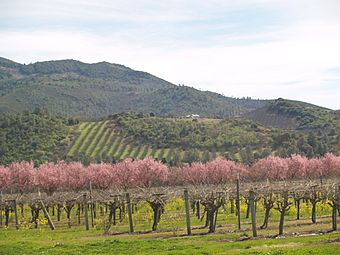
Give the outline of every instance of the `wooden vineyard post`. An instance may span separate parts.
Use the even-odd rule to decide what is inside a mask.
[[[249,193],[249,198],[250,208],[251,214],[252,226],[253,237],[257,237],[256,221],[256,217],[255,202],[255,194],[253,190],[250,190]]]
[[[91,212],[90,210],[91,216],[91,225],[93,228],[95,224],[94,213],[94,205],[92,195],[92,183],[91,180],[89,186],[90,184],[90,208]]]
[[[335,204],[332,208],[332,231],[337,231],[337,207]]]
[[[237,196],[236,199],[236,206],[238,221],[238,227],[239,231],[241,228],[240,207],[240,190],[239,183],[239,179],[238,177],[236,184],[236,190],[237,194],[235,195]]]
[[[84,195],[83,193],[84,210],[85,222],[85,226],[86,230],[89,230],[89,225],[88,212],[88,208],[87,197],[86,192]]]
[[[186,216],[187,230],[187,234],[190,235],[191,235],[191,225],[190,218],[189,203],[189,199],[188,190],[186,189],[184,189],[184,193],[185,207]]]
[[[1,190],[0,192],[0,224],[2,227],[3,223],[3,195]]]
[[[129,233],[133,233],[134,231],[133,223],[132,214],[131,202],[130,195],[129,193],[126,193],[127,208],[128,210],[129,226]]]
[[[42,200],[40,200],[40,201],[44,214],[48,221],[49,225],[52,230],[55,230],[55,227],[49,214]]]
[[[16,229],[19,230],[18,214],[17,209],[17,204],[16,200],[13,200],[13,208],[14,206],[13,210],[14,208],[15,219]]]
[[[335,198],[334,205],[332,209],[332,229],[333,231],[337,231],[337,216],[338,210],[340,206],[340,184],[335,190]]]
[[[337,205],[336,204],[337,211],[335,213],[336,216],[339,211],[340,213],[340,184],[338,187],[336,199]],[[335,222],[337,220],[335,215]]]
[[[337,229],[337,206],[338,200],[337,202],[338,198],[337,200],[338,194],[338,187],[335,187],[334,192],[335,192],[334,195],[334,200],[332,202],[334,203],[329,202],[328,204],[332,207],[332,231],[336,231]]]

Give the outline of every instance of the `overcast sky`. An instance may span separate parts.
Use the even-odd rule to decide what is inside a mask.
[[[340,109],[340,0],[224,0],[92,0],[0,0],[0,56],[22,63],[60,59],[75,59],[89,63],[103,61],[122,64],[135,69],[148,72],[176,84],[183,84],[203,90],[215,91],[227,96],[261,98],[276,98],[280,97],[301,100],[335,109]]]

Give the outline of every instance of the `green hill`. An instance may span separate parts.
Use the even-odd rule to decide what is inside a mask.
[[[65,150],[69,147],[69,140],[70,124],[78,123],[76,121],[68,120],[51,116],[45,113],[26,113],[8,114],[4,114],[0,115],[0,164],[8,164],[14,161],[33,161],[37,164],[50,160],[56,160],[62,158]]]
[[[329,132],[333,130],[340,131],[340,116],[339,111],[332,110],[303,102],[284,99],[278,99],[270,102],[266,105],[253,111],[245,113],[243,117],[262,124],[266,126],[270,126],[283,129],[293,129],[305,131],[312,130],[321,130]]]
[[[320,129],[303,132],[296,130],[285,130],[263,126],[252,121],[238,118],[218,119],[209,119],[203,118],[197,119],[157,117],[139,113],[131,113],[115,114],[98,121],[78,121],[72,118],[68,119],[53,116],[45,112],[25,113],[9,113],[0,115],[0,164],[8,164],[13,161],[32,160],[37,164],[50,160],[79,160],[87,164],[91,162],[114,162],[129,158],[139,159],[150,157],[175,165],[186,162],[200,161],[205,162],[220,156],[229,159],[246,163],[250,163],[257,159],[271,155],[288,156],[295,153],[303,154],[309,157],[321,156],[330,151],[336,153],[340,153],[340,134],[333,129],[324,131]]]
[[[66,157],[68,160],[97,161],[118,161],[127,158],[141,159],[147,157],[152,157],[174,165],[182,162],[205,161],[221,156],[230,159],[250,163],[259,158],[265,157],[271,154],[283,156],[288,156],[295,153],[303,154],[309,157],[321,156],[330,151],[340,153],[340,135],[335,132],[325,133],[321,131],[308,133],[297,131],[288,131],[265,127],[248,120],[236,119],[187,119],[152,117],[142,114],[127,113],[129,114],[115,114],[104,120],[95,122],[84,122],[75,127],[75,136]]]
[[[103,62],[92,64],[88,64],[73,60],[66,60],[39,62],[27,65],[23,65],[0,57],[0,112],[21,112],[25,110],[46,109],[53,115],[70,116],[85,118],[97,118],[106,116],[113,113],[126,112],[130,111],[148,113],[152,112],[157,115],[166,116],[170,115],[179,116],[193,113],[208,117],[216,116],[223,117],[239,115],[264,106],[267,101],[263,100],[241,99],[226,97],[216,93],[201,91],[185,86],[177,86],[145,72],[136,71],[122,65]]]
[[[340,153],[340,112],[301,102],[283,99],[273,100],[255,100],[248,98],[239,99],[227,97],[207,91],[202,91],[186,86],[177,86],[147,73],[133,70],[125,66],[103,62],[92,64],[87,64],[73,60],[50,61],[24,65],[0,57],[0,165],[19,160],[32,160],[37,164],[49,160],[80,160],[86,163],[93,161],[113,162],[127,158],[141,159],[147,157],[153,157],[173,165],[184,162],[205,161],[221,156],[230,159],[250,163],[257,159],[270,155],[288,156],[295,153],[303,154],[309,157],[321,156],[329,152]],[[195,119],[179,118],[189,114],[198,114],[203,118]],[[74,117],[83,120],[78,122]]]

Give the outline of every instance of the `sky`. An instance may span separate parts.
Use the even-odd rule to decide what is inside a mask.
[[[196,0],[58,0],[0,0],[0,56],[22,63],[32,63],[38,61],[65,59],[74,59],[89,63],[104,61],[121,64],[137,70],[145,71],[176,84],[182,84],[202,90],[210,90],[227,96],[260,98],[261,99],[286,98],[305,101],[333,109],[340,109],[340,1],[335,0]]]

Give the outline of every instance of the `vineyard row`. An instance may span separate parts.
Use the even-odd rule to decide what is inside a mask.
[[[219,186],[214,185],[204,186],[176,187],[171,190],[164,188],[156,188],[140,190],[131,190],[127,192],[120,192],[112,190],[93,190],[78,192],[56,192],[52,195],[44,193],[12,194],[0,195],[0,225],[8,227],[12,221],[17,229],[26,224],[36,228],[41,224],[49,224],[52,230],[57,227],[65,227],[65,221],[61,221],[62,215],[66,212],[67,227],[84,225],[85,229],[89,230],[90,226],[99,227],[107,232],[114,226],[119,225],[120,231],[133,233],[137,227],[146,231],[149,225],[153,231],[157,230],[162,218],[166,222],[162,225],[169,227],[177,222],[177,228],[186,226],[187,235],[191,235],[194,229],[207,229],[209,233],[214,233],[217,227],[227,223],[229,227],[232,220],[239,231],[244,231],[250,227],[253,236],[256,237],[260,231],[267,229],[269,225],[278,224],[279,228],[278,234],[283,235],[285,221],[290,220],[300,221],[307,225],[306,219],[310,217],[312,225],[317,223],[317,215],[322,222],[331,215],[330,226],[328,230],[336,231],[338,227],[338,216],[340,216],[340,184],[335,180],[331,180],[326,184],[322,185],[308,182],[292,182],[289,187],[277,182],[273,183],[240,183],[238,179],[235,183]],[[150,217],[151,221],[146,220]]]
[[[190,151],[176,148],[159,148],[132,142],[129,139],[125,138],[120,134],[110,125],[109,121],[100,121],[98,122],[84,122],[79,125],[77,132],[78,133],[67,154],[67,157],[71,159],[76,158],[80,155],[85,155],[92,159],[101,159],[104,157],[110,157],[116,161],[123,160],[127,158],[142,159],[149,157],[161,160],[171,161],[175,156],[178,161],[185,161],[186,154]],[[209,159],[213,159],[221,156],[223,152],[215,151],[203,151],[195,150],[195,158],[202,159],[205,157]]]

